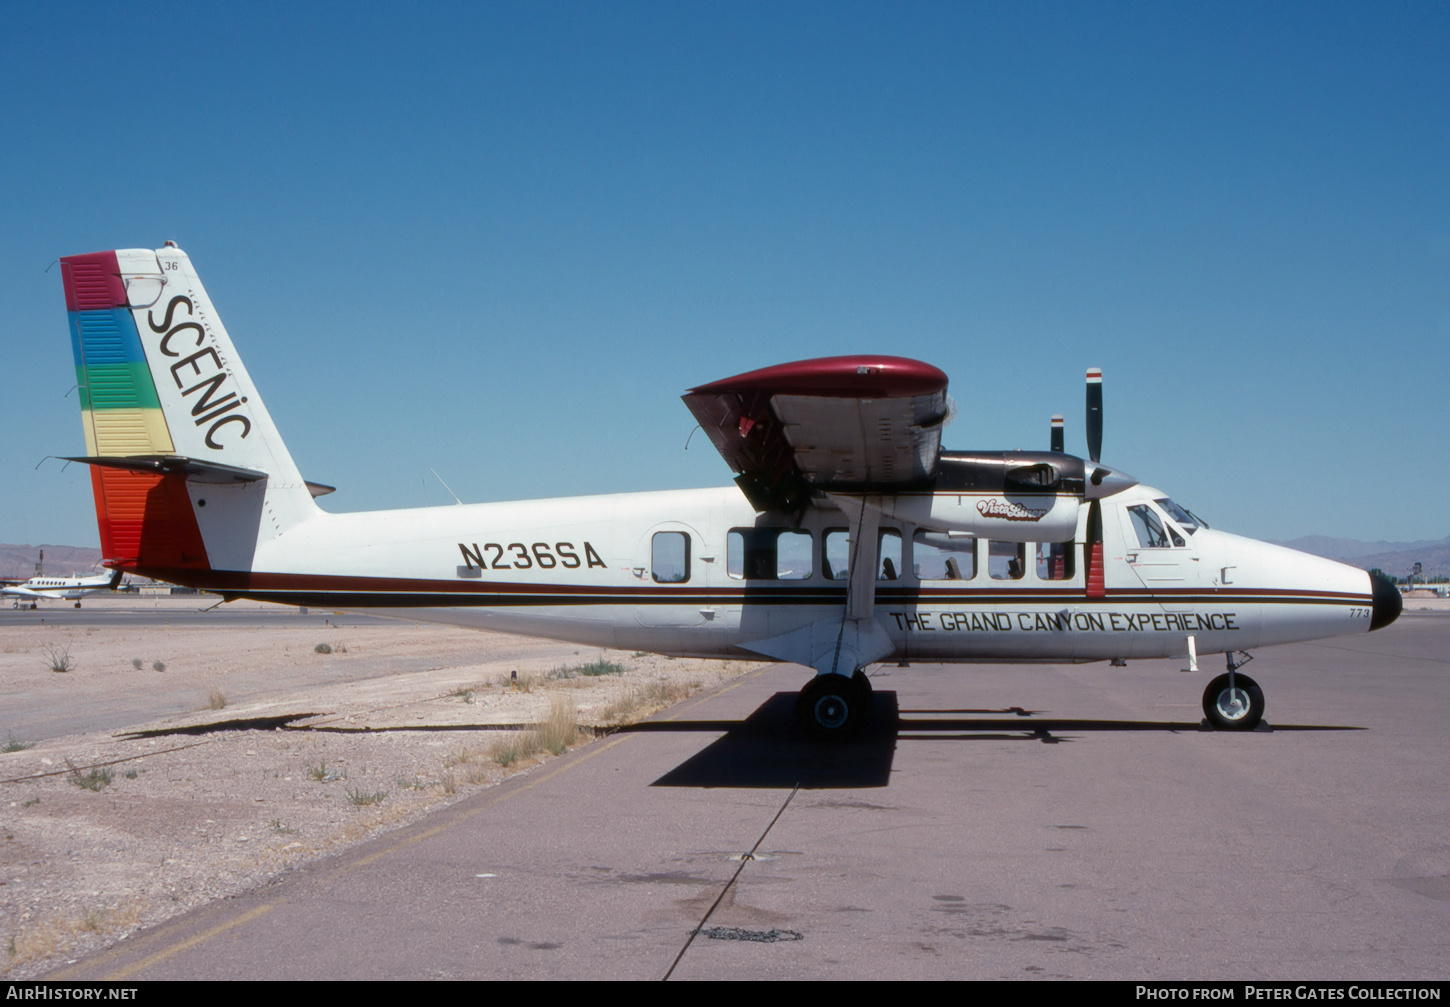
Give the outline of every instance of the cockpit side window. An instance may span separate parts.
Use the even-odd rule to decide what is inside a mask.
[[[1129,514],[1140,545],[1146,548],[1168,548],[1169,542],[1163,523],[1152,509],[1144,504],[1129,508]]]
[[[1208,527],[1207,523],[1169,498],[1162,498],[1154,501],[1167,515],[1190,535],[1194,534],[1199,527]]]

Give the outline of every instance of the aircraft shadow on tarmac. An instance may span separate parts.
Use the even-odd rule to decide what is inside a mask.
[[[928,740],[1069,743],[1081,735],[1105,732],[1146,732],[1195,733],[1208,729],[1200,722],[1139,721],[1042,718],[1038,712],[1017,707],[998,709],[901,710],[893,691],[880,690],[874,693],[871,716],[859,735],[848,744],[820,744],[804,740],[795,724],[795,693],[776,693],[743,721],[652,721],[621,728],[618,733],[662,733],[724,730],[724,735],[654,781],[653,786],[762,788],[843,789],[887,787],[897,742]],[[1294,731],[1361,730],[1352,726],[1298,725],[1263,730]]]
[[[724,732],[721,737],[653,782],[652,786],[699,787],[838,789],[887,787],[897,742],[928,740],[1071,743],[1079,736],[1105,732],[1156,732],[1185,733],[1212,730],[1201,722],[1138,721],[1043,718],[1040,712],[1018,707],[995,709],[900,710],[895,691],[875,691],[871,715],[860,733],[848,744],[824,744],[808,741],[799,733],[794,714],[796,692],[777,692],[743,720],[656,720],[598,732],[602,734]],[[326,714],[309,712],[270,717],[239,718],[187,726],[123,733],[126,740],[250,730],[279,730],[348,733],[495,731],[529,730],[535,724],[463,724],[380,727],[296,723]],[[1298,725],[1271,727],[1264,723],[1257,731],[1344,731],[1364,728],[1339,725]]]

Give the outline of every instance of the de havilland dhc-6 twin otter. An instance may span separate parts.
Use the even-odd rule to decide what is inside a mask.
[[[621,649],[688,657],[772,659],[815,669],[795,705],[802,730],[815,739],[847,739],[862,726],[872,699],[865,667],[882,662],[1079,662],[1185,658],[1193,671],[1204,654],[1226,654],[1227,671],[1206,684],[1203,713],[1217,728],[1247,730],[1263,718],[1264,693],[1239,667],[1255,647],[1373,631],[1396,620],[1403,604],[1395,587],[1347,565],[1218,531],[1161,492],[1101,463],[1102,374],[1087,371],[1087,460],[1064,453],[1057,416],[1048,451],[943,451],[940,432],[953,411],[945,373],[923,362],[891,356],[841,356],[779,365],[699,386],[682,398],[736,476],[733,487],[352,513],[325,513],[314,498],[331,490],[302,478],[186,254],[169,241],[161,250],[113,250],[61,259],[82,408],[89,464],[105,562],[110,568],[238,598],[397,615]]]

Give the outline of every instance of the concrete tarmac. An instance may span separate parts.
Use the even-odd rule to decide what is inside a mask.
[[[45,674],[10,677],[0,691],[0,736],[29,743],[67,735],[120,730],[195,711],[206,699],[206,685],[224,685],[230,704],[306,696],[317,687],[471,664],[485,656],[505,660],[511,655],[541,657],[552,654],[562,662],[580,651],[578,647],[451,627],[428,627],[409,651],[391,645],[378,655],[354,652],[345,659],[320,658],[278,667],[278,647],[266,650],[257,641],[290,642],[305,653],[322,639],[380,642],[391,634],[405,635],[412,622],[374,616],[243,601],[218,606],[216,596],[141,597],[117,594],[88,597],[82,609],[42,602],[37,610],[0,609],[0,632],[6,637],[0,664],[12,653],[46,640],[72,653],[82,671],[69,675]],[[198,639],[222,640],[233,634],[235,651],[227,654],[221,667],[201,673],[175,664],[175,651],[188,652],[196,664]],[[135,641],[134,649],[111,657],[109,666],[93,652],[123,638]],[[130,654],[145,655],[140,668],[150,667],[154,657],[163,657],[170,674],[131,671]],[[45,668],[45,660],[24,658],[28,671]],[[167,639],[174,635],[188,641],[174,647]]]
[[[402,979],[406,978],[743,979],[1061,978],[1283,980],[1443,979],[1450,970],[1450,752],[1444,723],[1450,704],[1450,616],[1409,613],[1380,633],[1260,652],[1247,671],[1266,689],[1269,729],[1240,735],[1201,730],[1200,692],[1217,666],[1190,677],[1168,662],[1076,666],[888,667],[877,672],[874,723],[854,745],[815,747],[797,739],[790,710],[803,670],[771,665],[648,723],[601,740],[349,853],[305,867],[245,896],[211,905],[51,974],[52,979]]]
[[[45,626],[59,628],[124,628],[175,624],[179,626],[240,629],[314,627],[343,628],[387,624],[389,620],[376,616],[249,602],[222,603],[219,597],[212,595],[148,597],[129,595],[98,595],[84,600],[81,609],[66,601],[41,601],[35,609],[0,606],[0,627],[19,626]]]

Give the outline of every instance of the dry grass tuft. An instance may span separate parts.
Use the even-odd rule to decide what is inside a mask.
[[[224,690],[219,687],[213,687],[209,690],[208,697],[208,707],[212,710],[223,710],[227,705],[227,698]]]
[[[369,791],[361,789],[346,788],[346,794],[349,801],[353,806],[367,806],[381,804],[388,795],[388,791]]]
[[[574,678],[578,676],[591,677],[597,677],[622,674],[628,670],[625,666],[616,662],[610,662],[601,658],[587,663],[569,666],[557,666],[550,671],[546,677],[554,680],[565,680]]]
[[[702,687],[700,681],[676,682],[661,679],[633,687],[602,709],[599,714],[601,725],[615,727],[634,723],[658,711],[692,696]]]
[[[108,768],[94,768],[84,775],[72,767],[73,773],[68,778],[71,782],[80,788],[98,792],[110,785],[113,779],[112,771]]]
[[[566,696],[557,694],[551,697],[549,710],[545,720],[536,730],[539,746],[550,751],[553,755],[559,755],[578,742],[580,733],[577,722],[577,709],[573,700]]]
[[[475,754],[466,748],[460,748],[445,756],[443,762],[445,769],[460,765],[465,765],[471,762]]]
[[[60,916],[41,920],[34,924],[25,926],[8,939],[6,960],[0,966],[0,972],[8,972],[25,964],[57,955],[73,949],[84,934],[125,932],[140,924],[145,915],[145,903],[139,899],[131,899],[114,907],[89,910],[77,916]]]
[[[528,759],[537,753],[538,747],[535,732],[518,733],[512,732],[497,739],[489,746],[488,754],[491,759],[504,768],[508,768]]]
[[[75,663],[69,652],[69,645],[47,645],[45,649],[47,656],[47,663],[50,670],[57,673],[65,673],[74,670]]]

